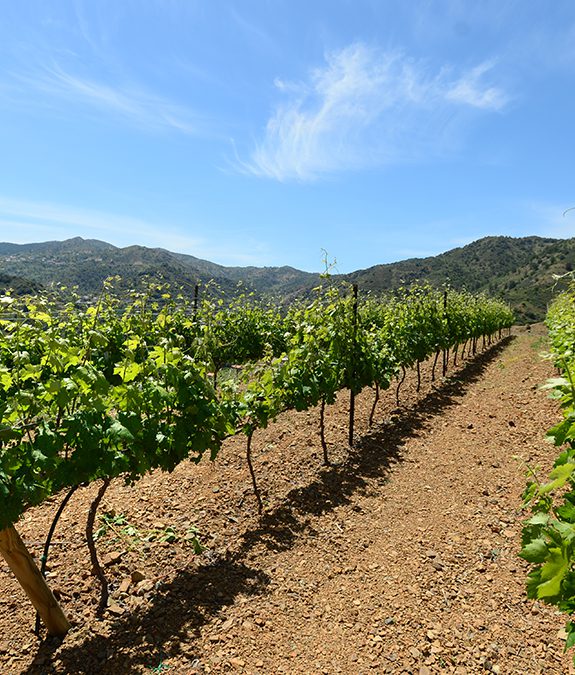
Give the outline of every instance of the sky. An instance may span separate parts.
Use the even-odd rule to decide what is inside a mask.
[[[575,237],[575,202],[575,3],[571,0],[183,0],[0,0],[0,241],[27,243],[82,236],[122,246],[137,244],[185,253],[226,265],[291,266],[310,271],[323,271],[326,261],[341,273],[411,257],[434,255],[489,235]]]

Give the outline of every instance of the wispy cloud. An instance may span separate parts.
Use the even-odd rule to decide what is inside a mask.
[[[24,201],[0,196],[0,239],[14,243],[25,243],[72,238],[78,236],[106,241],[120,247],[134,245],[163,248],[176,252],[188,254],[224,265],[258,265],[269,264],[269,251],[267,245],[259,241],[242,239],[235,240],[232,233],[225,237],[226,245],[213,245],[213,236],[190,236],[185,229],[173,224],[156,222],[118,214],[46,202]],[[202,232],[198,225],[197,231]]]
[[[442,67],[435,73],[424,63],[410,58],[399,52],[387,52],[372,48],[362,43],[356,43],[344,49],[327,54],[325,66],[311,70],[307,80],[302,82],[285,82],[277,78],[275,85],[285,98],[268,121],[263,139],[257,144],[249,159],[240,164],[243,171],[280,180],[311,180],[332,172],[387,164],[412,159],[438,150],[448,120],[470,110],[495,111],[503,109],[510,97],[499,87],[485,83],[494,63],[482,63],[468,71],[456,73],[454,68]]]
[[[445,93],[447,100],[477,108],[488,110],[499,110],[504,108],[509,101],[509,96],[500,88],[493,86],[487,86],[482,82],[483,76],[493,68],[494,64],[490,62],[486,62],[476,67],[464,75],[449,88]]]
[[[32,229],[34,236],[43,232],[45,237],[56,238],[63,236],[80,236],[105,239],[111,237],[122,245],[147,242],[147,245],[157,245],[161,235],[169,236],[170,231],[165,225],[144,220],[134,217],[47,202],[23,201],[0,196],[0,223],[10,227],[9,231],[21,241],[31,241],[27,230]],[[188,247],[201,244],[201,240],[188,237],[186,241]]]
[[[121,117],[138,126],[154,130],[169,129],[192,135],[202,134],[206,132],[206,122],[186,108],[167,99],[151,93],[142,88],[129,84],[105,84],[94,79],[73,74],[56,64],[36,70],[32,73],[14,75],[14,80],[26,86],[21,91],[32,92],[46,97],[49,103],[57,106],[59,102],[68,106],[72,105],[85,107],[107,112]]]

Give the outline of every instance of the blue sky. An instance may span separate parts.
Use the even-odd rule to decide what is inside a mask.
[[[289,265],[312,271],[322,269],[322,248],[343,272],[410,257],[433,255],[487,235],[575,237],[575,213],[561,214],[575,203],[575,4],[570,0],[304,0],[0,0],[0,240],[21,243],[81,236],[123,245],[159,246],[229,265]]]

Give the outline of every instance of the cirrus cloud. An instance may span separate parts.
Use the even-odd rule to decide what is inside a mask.
[[[263,138],[257,143],[248,160],[240,162],[241,171],[278,180],[312,180],[330,173],[408,161],[441,151],[441,142],[448,140],[448,127],[456,127],[461,117],[470,111],[501,111],[511,99],[502,88],[488,82],[488,76],[495,66],[494,62],[485,62],[465,71],[456,72],[453,67],[443,66],[434,73],[426,63],[412,59],[400,52],[378,50],[359,42],[327,55],[325,65],[311,70],[306,81],[292,82],[276,79],[275,86],[284,98],[268,120]]]

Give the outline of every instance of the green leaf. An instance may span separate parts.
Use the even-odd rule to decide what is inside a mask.
[[[549,378],[544,385],[541,385],[540,389],[543,390],[551,389],[565,386],[569,386],[569,382],[566,378],[562,377],[557,377],[553,378]]]
[[[556,548],[549,550],[549,556],[547,561],[541,568],[540,574],[541,582],[537,590],[537,597],[542,599],[559,596],[561,588],[561,583],[569,569],[569,560],[562,549]]]
[[[117,442],[134,442],[134,437],[130,431],[118,421],[116,420],[109,426],[108,434],[111,440]]]
[[[565,627],[565,632],[566,630],[567,636],[564,651],[566,651],[574,646],[575,646],[575,624],[572,622],[568,622]]]
[[[530,543],[523,547],[519,555],[530,563],[542,563],[546,560],[548,552],[548,548],[544,539],[540,538],[532,541]]]
[[[551,517],[546,513],[541,513],[537,513],[526,521],[530,525],[546,525]]]
[[[575,464],[571,463],[566,463],[555,468],[549,475],[552,480],[546,484],[541,486],[539,490],[539,494],[543,495],[563,486],[570,477],[575,469]]]

